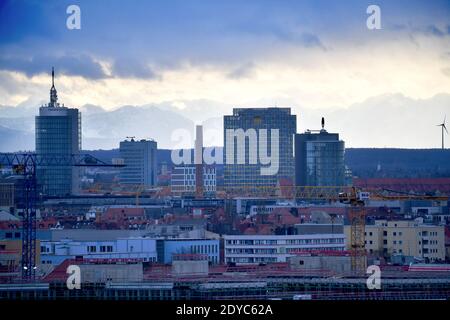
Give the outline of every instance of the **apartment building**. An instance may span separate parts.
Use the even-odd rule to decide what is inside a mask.
[[[314,234],[292,235],[224,235],[224,257],[226,263],[247,264],[286,262],[288,257],[294,256],[296,253],[308,251],[344,251],[346,239],[344,233],[335,233],[333,234]]]
[[[419,219],[414,221],[408,220],[398,220],[394,221],[380,220],[376,220],[374,224],[365,226],[365,235],[366,251],[370,254],[386,257],[389,257],[395,254],[420,258],[430,261],[445,260],[445,233],[444,226],[431,225],[425,224]],[[345,233],[348,239],[347,243],[350,243],[350,226],[345,226]]]

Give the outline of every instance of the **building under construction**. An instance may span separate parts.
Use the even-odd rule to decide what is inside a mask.
[[[394,268],[382,269],[381,289],[368,289],[366,277],[356,277],[350,272],[338,273],[332,270],[320,269],[294,269],[287,263],[282,263],[259,266],[229,266],[221,265],[208,268],[200,254],[199,258],[180,257],[181,263],[186,263],[187,258],[191,264],[187,267],[180,268],[175,266],[160,265],[144,266],[136,261],[121,262],[117,264],[67,260],[42,280],[34,283],[0,284],[0,299],[65,300],[81,299],[110,300],[266,300],[276,299],[289,300],[299,297],[315,300],[407,300],[448,299],[450,295],[450,273],[444,268],[437,268],[432,271]],[[68,289],[66,282],[67,277],[66,270],[68,266],[75,263],[90,275],[81,281],[81,289]],[[201,272],[195,273],[197,263]]]

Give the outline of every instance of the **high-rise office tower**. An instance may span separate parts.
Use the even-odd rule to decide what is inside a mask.
[[[346,184],[345,179],[345,168],[344,159],[345,145],[344,141],[339,140],[339,134],[335,133],[328,133],[324,128],[325,123],[322,117],[322,130],[307,130],[304,134],[295,134],[295,140],[296,186],[342,186]]]
[[[157,142],[152,140],[146,140],[144,139],[137,141],[132,138],[130,140],[120,141],[120,156],[124,161],[125,166],[121,170],[119,178],[121,184],[130,184],[146,186],[156,186],[157,168],[157,160],[156,156],[157,150]]]
[[[81,115],[77,108],[68,108],[58,103],[57,92],[54,83],[54,71],[52,68],[52,86],[50,90],[50,100],[48,104],[40,107],[39,114],[35,119],[35,133],[36,153],[41,156],[45,157],[60,156],[65,156],[79,153],[81,149]],[[45,166],[38,165],[36,169],[36,174],[38,187],[43,195],[56,196],[63,196],[79,192],[80,169],[73,166],[63,166],[59,165]]]
[[[270,187],[275,187],[281,178],[287,178],[293,181],[295,177],[295,165],[293,153],[293,141],[296,130],[296,116],[291,114],[291,108],[273,108],[233,108],[233,115],[224,116],[224,189],[230,192],[242,190],[251,190],[251,194],[257,195],[260,190],[266,190]]]

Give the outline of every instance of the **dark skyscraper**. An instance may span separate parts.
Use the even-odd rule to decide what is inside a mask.
[[[46,157],[76,154],[80,152],[81,148],[81,115],[77,109],[64,107],[58,103],[57,91],[54,85],[54,72],[52,68],[52,86],[50,90],[50,100],[48,104],[40,107],[39,114],[36,118],[35,125],[36,141],[36,153],[41,156]],[[70,166],[52,165],[54,166],[37,166],[36,171],[38,186],[44,195],[57,196],[63,196],[67,194],[77,193],[79,190],[79,183],[80,173],[79,168]]]
[[[123,160],[125,165],[121,170],[120,177],[120,184],[131,184],[145,186],[155,186],[157,177],[157,161],[156,157],[157,149],[157,142],[152,140],[146,140],[144,139],[136,141],[133,137],[131,140],[120,141],[120,155]]]
[[[296,177],[295,182],[297,186],[341,186],[345,185],[345,175],[344,152],[345,150],[344,141],[339,140],[339,134],[335,133],[328,133],[324,128],[324,119],[322,119],[322,129],[315,131],[309,130],[302,134],[295,134],[295,163]]]

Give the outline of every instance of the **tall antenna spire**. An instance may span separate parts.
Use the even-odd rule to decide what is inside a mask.
[[[52,86],[50,90],[50,100],[49,107],[58,107],[59,105],[57,101],[58,100],[57,95],[57,91],[54,85],[54,67],[52,67]]]

